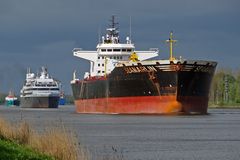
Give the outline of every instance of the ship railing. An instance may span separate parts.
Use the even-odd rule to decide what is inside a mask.
[[[82,51],[82,48],[75,48],[74,47],[73,52]]]
[[[159,49],[157,48],[150,48],[149,51],[157,51],[158,53]]]

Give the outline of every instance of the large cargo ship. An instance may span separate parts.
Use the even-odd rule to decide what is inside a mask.
[[[21,88],[20,95],[20,106],[23,108],[57,108],[59,103],[60,90],[59,89],[59,82],[50,77],[45,67],[42,67],[42,71],[41,71],[40,75],[34,75],[36,74],[30,72],[29,68],[28,71],[26,75],[26,79],[22,89]]]
[[[73,55],[90,61],[90,72],[86,72],[82,80],[76,78],[75,71],[71,83],[77,113],[84,113],[119,114],[164,114],[175,113],[198,114],[206,114],[207,112],[210,87],[217,63],[212,61],[192,60],[186,60],[182,58],[177,59],[173,57],[172,48],[175,41],[171,32],[169,40],[170,52],[170,57],[166,60],[148,60],[158,56],[158,49],[151,49],[148,51],[136,51],[134,45],[128,36],[125,43],[120,43],[118,31],[113,16],[111,26],[107,29],[107,33],[98,44],[95,51],[84,51],[81,49],[73,49]]]

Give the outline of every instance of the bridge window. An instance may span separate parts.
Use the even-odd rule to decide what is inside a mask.
[[[128,50],[126,49],[122,49],[122,52],[126,52]]]
[[[101,49],[102,52],[106,52],[106,49]]]
[[[122,50],[118,49],[113,49],[114,52],[120,52]]]
[[[112,49],[107,49],[108,52],[112,52]]]

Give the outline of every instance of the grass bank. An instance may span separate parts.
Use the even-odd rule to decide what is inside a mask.
[[[45,155],[37,152],[31,149],[21,145],[17,144],[13,142],[0,139],[0,159],[3,160],[54,160],[54,158],[50,156]]]
[[[35,131],[30,127],[28,123],[24,122],[24,121],[17,124],[11,124],[0,118],[0,133],[1,145],[5,151],[9,152],[10,155],[14,151],[19,151],[19,154],[23,154],[24,156],[28,155],[31,160],[32,152],[27,149],[31,148],[35,152],[47,155],[51,158],[58,160],[89,160],[87,151],[84,150],[82,146],[79,145],[76,137],[71,133],[67,132],[64,127],[58,128],[49,128],[45,129],[45,131],[40,134]],[[22,146],[27,147],[21,149],[17,148]],[[7,156],[9,153],[3,153]],[[7,157],[5,158],[0,158],[1,159],[8,159]],[[5,139],[7,141],[1,141]],[[10,149],[8,150],[8,146]]]

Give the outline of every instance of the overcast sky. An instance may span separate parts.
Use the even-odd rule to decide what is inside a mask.
[[[131,15],[132,23],[132,40],[135,44],[136,50],[147,50],[154,47],[160,50],[159,58],[163,59],[168,57],[168,47],[164,41],[169,38],[169,31],[174,31],[174,36],[178,41],[174,49],[176,57],[182,56],[183,58],[190,59],[213,60],[219,63],[218,68],[226,67],[234,69],[240,68],[240,58],[239,54],[240,38],[240,0],[169,0],[165,1],[161,0],[61,0],[0,0],[0,92],[7,92],[11,89],[18,95],[24,81],[27,67],[31,67],[32,71],[37,72],[41,66],[46,66],[50,74],[61,81],[67,94],[71,94],[70,82],[73,70],[76,69],[80,78],[82,78],[85,71],[89,71],[89,63],[72,55],[72,48],[82,48],[88,50],[95,50],[98,40],[98,32],[105,33],[105,29],[109,22],[111,15],[116,15],[119,23],[120,35],[123,41],[129,34],[129,18]]]

